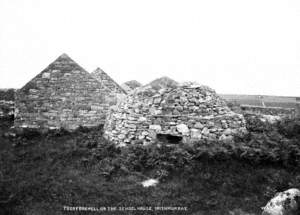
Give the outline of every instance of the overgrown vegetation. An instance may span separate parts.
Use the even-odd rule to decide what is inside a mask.
[[[62,130],[43,134],[32,132],[27,132],[12,139],[1,137],[0,163],[0,214],[89,214],[86,212],[71,212],[63,211],[63,206],[90,206],[94,207],[107,206],[188,206],[188,212],[178,211],[144,211],[108,212],[112,214],[220,214],[243,214],[242,211],[259,215],[260,210],[275,193],[293,187],[300,188],[300,153],[299,120],[286,120],[277,124],[265,126],[251,126],[258,122],[252,118],[247,118],[248,125],[250,132],[246,137],[237,137],[234,144],[223,144],[216,142],[200,142],[192,144],[168,145],[160,143],[149,146],[134,145],[126,148],[119,148],[102,137],[102,127],[90,129],[81,128],[72,133]],[[160,182],[157,187],[143,188],[140,182],[148,178],[157,178]],[[9,121],[3,121],[0,130],[2,136],[9,126]]]

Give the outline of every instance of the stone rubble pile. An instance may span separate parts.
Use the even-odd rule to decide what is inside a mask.
[[[174,88],[162,89],[156,94],[152,96],[147,96],[139,93],[130,95],[115,108],[112,108],[109,113],[104,127],[105,133],[105,137],[115,142],[119,145],[125,145],[131,143],[141,142],[148,144],[157,140],[157,135],[170,135],[182,138],[182,142],[190,142],[202,139],[229,141],[233,141],[233,136],[237,133],[246,132],[244,116],[233,112],[227,107],[225,102],[209,87],[197,85],[185,85]]]

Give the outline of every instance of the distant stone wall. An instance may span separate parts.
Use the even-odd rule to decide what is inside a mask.
[[[184,142],[191,142],[203,139],[227,141],[231,141],[236,133],[242,133],[246,131],[246,127],[244,118],[241,114],[237,114],[233,112],[226,106],[225,102],[216,95],[211,89],[202,86],[200,87],[182,87],[174,89],[170,89],[148,98],[142,97],[138,95],[128,96],[125,102],[120,103],[118,107],[111,109],[104,127],[104,136],[119,145],[133,144],[137,142],[142,142],[146,144],[154,142],[162,136],[166,135],[166,138],[170,137],[178,137]]]
[[[79,126],[85,126],[89,127],[99,125],[104,123],[109,105],[105,100],[105,96],[106,92],[102,89],[100,84],[88,73],[79,66],[66,55],[61,56],[21,89],[16,92],[15,111],[15,127],[41,128],[54,129],[62,127],[71,130],[75,129]]]
[[[272,107],[271,107],[253,106],[249,105],[242,105],[240,106],[242,110],[243,111],[249,113],[258,114],[269,115],[280,116],[291,117],[295,117],[296,113],[296,111],[294,108],[290,108]]]
[[[296,116],[299,117],[300,117],[300,97],[297,97],[296,100]]]

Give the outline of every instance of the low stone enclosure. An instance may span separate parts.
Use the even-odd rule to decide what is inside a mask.
[[[147,97],[137,94],[129,96],[116,107],[111,109],[107,117],[104,127],[104,136],[110,140],[121,146],[131,143],[138,143],[148,144],[158,140],[166,141],[170,143],[187,142],[196,141],[202,139],[229,141],[233,140],[233,135],[237,133],[243,134],[246,130],[245,120],[243,116],[232,111],[227,107],[225,101],[220,98],[213,90],[205,86],[198,86],[190,85],[174,88],[164,89],[154,96]]]
[[[15,115],[14,126],[17,128],[27,128],[50,129],[64,128],[69,130],[73,130],[80,126],[90,127],[104,124],[107,112],[111,104],[107,100],[107,96],[110,95],[110,89],[102,84],[69,57],[64,53],[23,87],[16,92],[15,101]]]

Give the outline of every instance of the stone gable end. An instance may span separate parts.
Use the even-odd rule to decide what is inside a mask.
[[[91,73],[93,77],[97,80],[104,86],[110,90],[110,92],[116,93],[119,94],[127,94],[125,90],[109,76],[109,75],[99,68],[96,69],[96,70]]]
[[[104,96],[107,92],[96,79],[94,79],[91,75],[64,53],[39,74],[30,81],[22,88],[16,92],[15,111],[15,127],[44,128],[59,128],[61,127],[72,130],[80,126],[95,126],[104,123],[108,107]]]
[[[110,106],[116,105],[118,103],[123,100],[126,96],[127,92],[116,82],[112,79],[109,75],[99,68],[98,68],[90,74],[100,83],[108,92],[105,96],[106,101],[108,102]]]

